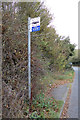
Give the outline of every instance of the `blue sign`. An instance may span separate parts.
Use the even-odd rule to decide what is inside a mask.
[[[35,32],[40,30],[40,26],[34,26],[36,27],[32,27],[32,32]]]
[[[35,32],[40,30],[40,17],[36,17],[38,18],[31,18],[30,23],[30,32]]]

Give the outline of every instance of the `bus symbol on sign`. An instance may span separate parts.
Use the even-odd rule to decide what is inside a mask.
[[[30,21],[30,32],[33,32],[41,30],[40,29],[40,17],[36,17],[38,18],[32,18]]]

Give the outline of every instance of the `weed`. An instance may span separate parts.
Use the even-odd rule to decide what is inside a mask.
[[[29,116],[29,118],[49,118],[47,117],[52,118],[57,117],[55,118],[59,117],[59,113],[63,103],[62,101],[57,101],[52,98],[45,98],[43,93],[42,92],[39,96],[38,94],[35,100],[34,99],[32,104],[31,107],[33,108],[32,112]],[[26,115],[29,113],[28,109],[25,111]]]

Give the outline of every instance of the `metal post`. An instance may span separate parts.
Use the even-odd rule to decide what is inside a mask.
[[[28,84],[29,96],[29,101],[31,98],[31,46],[30,33],[30,17],[28,17]]]

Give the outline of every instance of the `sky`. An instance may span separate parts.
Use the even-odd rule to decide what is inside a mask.
[[[54,16],[52,21],[51,24],[51,25],[55,27],[57,34],[59,34],[61,36],[65,36],[65,37],[69,36],[70,37],[70,41],[72,44],[76,44],[77,45],[76,48],[77,50],[78,46],[78,3],[80,0],[41,0],[44,1],[46,6],[49,10],[52,15],[53,13],[53,17]]]

